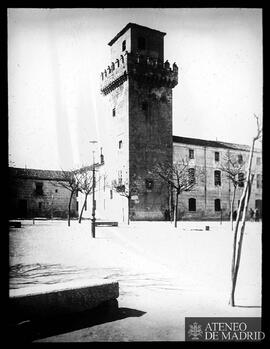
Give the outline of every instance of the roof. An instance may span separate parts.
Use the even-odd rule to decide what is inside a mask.
[[[133,23],[128,23],[108,44],[110,46],[112,46],[116,40],[124,34],[128,29],[133,28],[142,28],[140,29],[148,30],[160,33],[160,34],[165,36],[166,34],[166,33],[158,31],[158,30],[153,29],[143,26]]]
[[[59,170],[50,170],[32,169],[20,168],[10,167],[9,170],[10,175],[14,176],[15,177],[32,179],[49,180],[59,180],[63,179],[63,171]],[[67,175],[70,171],[64,171]]]
[[[237,150],[248,151],[250,150],[250,146],[245,145],[218,141],[206,140],[195,138],[181,137],[177,136],[173,136],[173,142],[176,143],[180,143],[194,145],[210,147],[221,148]],[[255,151],[259,151],[259,149],[255,149]]]

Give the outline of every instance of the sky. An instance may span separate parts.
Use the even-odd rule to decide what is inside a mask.
[[[109,147],[106,141],[110,133],[111,110],[108,99],[100,94],[100,73],[111,63],[109,42],[127,23],[132,22],[167,33],[164,39],[164,59],[171,63],[176,62],[179,68],[179,83],[173,90],[173,135],[223,141],[250,145],[256,130],[256,124],[253,113],[262,118],[263,69],[262,58],[262,9],[236,9],[157,8],[71,9],[8,9],[8,72],[9,162],[10,166],[44,169],[70,169],[91,163],[93,146],[89,141],[96,140],[96,153],[101,146],[105,157],[109,155]]]

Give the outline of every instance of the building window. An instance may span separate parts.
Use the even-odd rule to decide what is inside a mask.
[[[256,165],[260,166],[261,164],[261,158],[259,157],[257,157],[256,161]]]
[[[145,181],[145,185],[147,190],[152,190],[153,189],[154,181],[151,179],[146,179]]]
[[[194,150],[193,149],[189,149],[189,159],[194,159]]]
[[[189,211],[196,211],[196,199],[194,198],[190,198],[189,201]]]
[[[58,193],[58,189],[55,189],[55,193]]]
[[[241,164],[243,163],[243,158],[242,154],[239,154],[238,157],[238,163]]]
[[[39,202],[38,205],[40,211],[42,208],[42,202]]]
[[[118,144],[119,149],[122,149],[123,143],[121,139]]]
[[[244,173],[240,172],[238,175],[238,186],[240,187],[244,187],[244,182],[245,178],[244,177]]]
[[[110,199],[113,199],[113,190],[110,190]]]
[[[125,39],[122,43],[122,51],[125,51],[126,49],[126,41]]]
[[[146,41],[144,37],[139,37],[138,40],[138,50],[145,50],[146,48]]]
[[[219,152],[215,152],[215,161],[218,162],[219,162],[220,158],[220,156]]]
[[[189,182],[190,184],[194,184],[195,182],[195,169],[193,168],[189,168],[188,171]]]
[[[256,184],[257,188],[262,188],[262,175],[261,174],[257,174],[256,182],[258,183],[256,183],[257,185]]]
[[[37,182],[35,183],[36,187],[35,191],[36,195],[43,195],[43,183],[41,182]]]
[[[215,207],[215,211],[221,211],[221,208],[220,199],[215,199],[214,203]]]
[[[214,182],[215,186],[221,186],[221,171],[217,170],[215,170],[214,173]]]
[[[112,110],[112,116],[115,117],[116,113],[116,111],[114,107]]]

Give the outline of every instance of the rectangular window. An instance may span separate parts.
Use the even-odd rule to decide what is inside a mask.
[[[219,154],[220,156],[219,152],[215,152],[215,161],[218,162],[219,162],[219,157],[220,159]]]
[[[196,199],[194,198],[190,198],[189,201],[189,211],[196,211]]]
[[[194,150],[193,149],[189,149],[189,159],[194,159]]]
[[[122,149],[123,144],[122,140],[120,140],[118,145],[119,149]]]
[[[214,206],[215,204],[215,211],[221,211],[221,208],[220,199],[215,199]]]
[[[190,184],[194,184],[195,182],[195,169],[193,168],[189,168],[188,171],[189,182]]]
[[[214,182],[215,186],[220,186],[221,184],[221,171],[217,170],[215,171],[214,172]]]
[[[153,185],[154,183],[152,179],[146,179],[145,181],[146,189],[150,190],[153,189]]]
[[[262,175],[261,174],[257,174],[257,181],[256,179],[257,184],[258,185],[256,185],[258,189],[261,188],[262,188]]]
[[[239,173],[238,176],[238,186],[240,187],[244,187],[244,173]]]
[[[256,161],[256,165],[260,166],[261,164],[261,158],[259,157],[257,157]]]
[[[38,205],[39,209],[42,209],[42,202],[39,202]]]
[[[122,43],[122,51],[125,51],[126,49],[126,41],[125,39]]]
[[[238,162],[239,164],[243,163],[243,158],[242,154],[239,154],[238,157]]]
[[[35,183],[36,187],[35,193],[38,195],[43,195],[43,183],[41,182],[37,182]]]
[[[114,107],[112,110],[112,116],[115,117],[116,113],[116,109]]]

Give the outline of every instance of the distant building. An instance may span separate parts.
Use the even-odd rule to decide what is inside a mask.
[[[9,167],[9,218],[26,218],[41,217],[54,218],[52,217],[66,218],[68,214],[68,205],[70,194],[68,190],[60,185],[58,181],[62,179],[62,171],[30,169],[17,168]],[[72,201],[71,210],[71,216],[76,217],[78,214],[78,204],[75,196]]]

